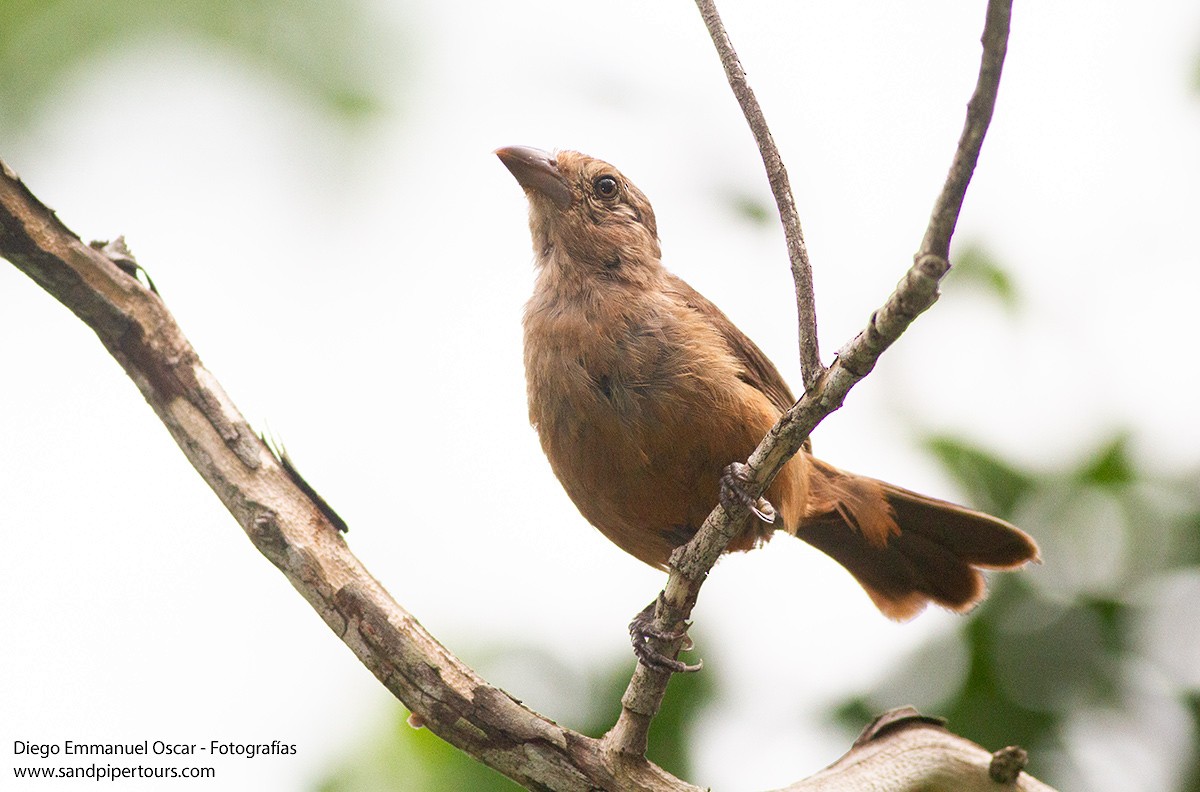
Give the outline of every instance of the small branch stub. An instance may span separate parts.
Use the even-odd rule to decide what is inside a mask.
[[[1024,749],[1017,746],[1009,746],[995,752],[989,765],[988,774],[991,779],[998,783],[1009,785],[1015,784],[1020,774],[1028,764],[1028,754]]]

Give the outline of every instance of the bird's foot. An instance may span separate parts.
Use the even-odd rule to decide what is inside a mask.
[[[636,615],[629,625],[629,632],[634,652],[640,663],[650,668],[677,673],[687,673],[699,671],[704,663],[688,664],[659,652],[650,643],[651,639],[671,642],[682,639],[681,651],[691,650],[693,644],[687,633],[687,624],[677,631],[665,631],[655,628],[653,623],[657,599]]]
[[[746,489],[751,482],[748,465],[736,461],[725,468],[720,479],[720,503],[728,512],[734,504],[740,504],[746,507],[762,522],[770,524],[775,522],[777,513],[773,505],[763,497],[751,498]]]

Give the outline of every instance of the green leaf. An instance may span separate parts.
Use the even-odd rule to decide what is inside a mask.
[[[1179,562],[1181,566],[1200,566],[1200,512],[1191,512],[1181,519],[1178,529],[1174,532],[1173,543],[1174,556]]]
[[[1200,792],[1200,745],[1192,745],[1190,758],[1180,776],[1185,780],[1179,789],[1183,792]],[[1191,717],[1193,728],[1193,733],[1200,734],[1200,691],[1193,691],[1185,695],[1184,700],[1185,705]]]
[[[861,730],[876,717],[881,713],[874,709],[868,697],[858,696],[846,700],[833,709],[831,713],[832,719],[850,731]]]
[[[734,211],[740,218],[748,221],[752,224],[761,226],[769,224],[775,215],[774,206],[770,206],[754,197],[744,194],[731,196],[730,203]]]
[[[381,730],[363,739],[359,748],[343,759],[341,764],[313,787],[318,792],[389,792],[394,789],[409,792],[440,792],[444,790],[477,790],[481,792],[519,792],[519,785],[447,743],[425,728],[415,729],[407,724],[407,712],[397,708],[389,728]]]
[[[1008,311],[1014,312],[1020,307],[1020,296],[1010,274],[983,246],[976,243],[968,243],[960,249],[956,247],[952,259],[953,268],[950,273],[955,282],[974,285],[995,296]]]
[[[384,83],[395,81],[396,70],[390,63],[394,42],[379,33],[383,26],[378,14],[360,0],[104,0],[0,0],[0,119],[6,124],[24,124],[70,77],[84,72],[92,63],[121,50],[151,42],[157,47],[169,47],[181,40],[199,41],[287,84],[333,117],[347,121],[359,120],[381,108]]]
[[[1033,489],[1035,481],[1031,475],[1023,473],[994,455],[964,441],[947,435],[934,435],[924,440],[923,445],[936,457],[943,467],[968,494],[969,498],[976,507],[1003,518],[1011,517],[1017,503]]]
[[[1076,471],[1073,477],[1077,482],[1103,487],[1113,487],[1131,484],[1137,479],[1137,472],[1128,452],[1129,437],[1125,433],[1112,440]]]

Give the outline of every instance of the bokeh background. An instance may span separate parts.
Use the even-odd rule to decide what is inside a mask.
[[[655,202],[667,265],[717,302],[797,382],[794,306],[785,250],[756,152],[695,8],[689,2],[524,3],[277,0],[1,0],[0,5],[0,156],[85,240],[124,234],[207,364],[252,423],[281,437],[303,472],[351,524],[351,547],[402,604],[468,664],[548,716],[597,734],[609,724],[632,665],[624,624],[661,588],[662,576],[619,552],[579,517],[546,465],[525,414],[519,317],[532,281],[524,196],[490,151],[509,143],[579,149],[614,162]],[[885,621],[842,569],[801,543],[779,539],[760,552],[723,560],[703,591],[694,632],[705,672],[674,682],[651,754],[696,784],[734,792],[784,785],[835,760],[870,714],[911,702],[992,749],[1018,742],[1033,751],[1030,771],[1066,790],[1200,790],[1200,480],[1194,303],[1200,276],[1200,5],[1180,0],[1143,4],[1065,0],[1018,5],[995,119],[961,220],[945,294],[813,436],[817,453],[839,466],[1005,514],[1038,537],[1045,564],[993,582],[993,598],[967,619],[933,611],[904,626]],[[403,723],[404,713],[246,540],[88,329],[12,267],[0,266],[0,598],[0,743],[5,764],[56,764],[12,755],[14,741],[294,742],[298,756],[216,759],[217,788],[234,790],[507,789],[511,784]],[[772,2],[725,2],[723,15],[789,166],[814,265],[825,359],[858,330],[907,267],[948,164],[977,69],[983,2]]]

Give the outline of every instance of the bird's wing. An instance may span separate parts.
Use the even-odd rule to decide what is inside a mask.
[[[775,366],[750,338],[743,333],[719,308],[684,281],[673,274],[668,274],[668,290],[674,292],[684,303],[704,317],[725,339],[730,349],[742,364],[744,372],[741,378],[746,382],[766,395],[772,404],[782,412],[788,410],[795,402],[792,392]]]

